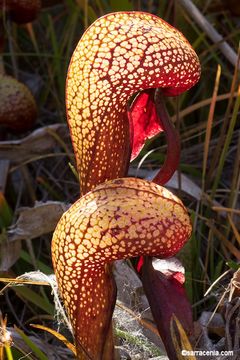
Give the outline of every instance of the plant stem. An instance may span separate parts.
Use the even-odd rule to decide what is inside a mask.
[[[156,184],[163,185],[169,181],[178,167],[180,158],[180,140],[179,135],[172,122],[168,114],[165,106],[161,89],[157,89],[154,97],[156,108],[157,114],[161,122],[167,141],[167,154],[163,166],[153,180]]]
[[[10,346],[9,345],[5,345],[5,350],[7,357],[8,360],[13,360],[13,358]]]

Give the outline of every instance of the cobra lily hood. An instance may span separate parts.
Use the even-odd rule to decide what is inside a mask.
[[[163,96],[175,96],[190,88],[198,81],[200,74],[200,65],[196,54],[188,42],[180,32],[156,16],[141,12],[121,12],[106,15],[95,21],[86,31],[80,40],[73,54],[68,71],[66,93],[67,115],[80,183],[81,196],[61,218],[53,235],[52,248],[53,264],[61,295],[73,327],[78,359],[114,359],[114,350],[111,326],[112,314],[116,299],[116,288],[111,268],[114,261],[138,256],[156,256],[162,258],[172,257],[178,252],[190,237],[192,229],[187,210],[179,199],[159,184],[164,184],[176,168],[179,157],[179,144],[177,140],[172,153],[168,148],[167,161],[155,179],[156,183],[134,178],[125,178],[130,160],[137,156],[147,138],[151,137],[162,131],[166,132],[168,144],[174,145],[175,134],[162,101]],[[156,315],[160,305],[168,300],[159,298],[159,304],[153,303]],[[146,292],[152,296],[154,290],[150,287],[146,287]],[[147,274],[144,263],[142,278]],[[132,103],[127,102],[135,95]],[[168,339],[165,333],[162,339]]]
[[[197,55],[183,35],[177,30],[161,19],[151,14],[140,12],[121,12],[107,15],[95,21],[86,31],[74,51],[68,71],[66,97],[67,115],[74,147],[82,194],[86,193],[97,185],[105,181],[126,175],[130,158],[136,157],[147,138],[155,135],[162,130],[162,120],[158,118],[153,102],[151,92],[144,91],[150,88],[162,88],[163,93],[167,96],[177,95],[189,89],[198,81],[200,74],[200,65]],[[129,110],[127,106],[128,99],[139,91],[142,92]],[[147,113],[152,116],[142,116]]]

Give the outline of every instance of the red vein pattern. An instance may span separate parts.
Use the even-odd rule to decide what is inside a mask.
[[[191,225],[187,212],[181,201],[163,187],[140,179],[124,178],[131,158],[137,155],[141,148],[145,139],[154,135],[161,130],[161,119],[157,118],[153,102],[142,93],[132,107],[127,107],[128,100],[136,93],[151,88],[162,88],[163,95],[177,95],[193,86],[198,81],[200,74],[200,67],[197,55],[182,34],[161,19],[153,15],[140,12],[122,12],[107,15],[95,21],[86,31],[76,47],[70,63],[67,80],[67,114],[80,180],[82,197],[62,216],[53,235],[52,248],[53,263],[61,296],[73,326],[77,350],[77,359],[114,359],[111,335],[111,319],[116,297],[115,283],[111,271],[111,264],[114,260],[144,255],[166,258],[175,255],[190,237]]]
[[[104,181],[118,177],[125,176],[132,151],[136,157],[137,150],[130,147],[130,127],[126,105],[129,98],[138,91],[149,88],[164,88],[164,95],[177,95],[190,88],[198,81],[200,74],[200,65],[197,55],[183,35],[177,30],[158,17],[147,13],[137,12],[118,12],[120,13],[109,14],[95,21],[87,30],[79,42],[73,54],[69,68],[67,82],[67,98],[66,103],[68,120],[80,178],[81,192],[85,193]],[[160,130],[156,128],[155,132],[148,131],[153,135]]]
[[[180,200],[165,188],[147,181],[133,178],[123,178],[110,181],[98,186],[92,191],[79,199],[62,217],[54,233],[52,247],[53,263],[60,291],[74,330],[78,351],[83,357],[78,357],[84,359],[84,353],[88,353],[93,359],[101,359],[105,336],[109,329],[113,309],[115,302],[115,286],[107,265],[116,260],[143,255],[156,256],[164,258],[175,255],[189,238],[191,233],[191,224],[187,211]]]

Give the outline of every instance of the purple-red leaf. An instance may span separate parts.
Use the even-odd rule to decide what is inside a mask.
[[[153,268],[152,262],[152,258],[145,258],[142,269],[141,276],[143,286],[151,308],[152,313],[156,323],[159,332],[170,360],[175,360],[177,358],[171,337],[170,322],[174,314],[180,322],[188,336],[191,336],[193,329],[193,325],[191,305],[187,298],[185,290],[182,282],[183,276],[179,277],[180,271],[176,271],[177,277],[173,274],[167,275]]]

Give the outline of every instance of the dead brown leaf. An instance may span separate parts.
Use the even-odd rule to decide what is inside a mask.
[[[0,159],[8,160],[15,164],[19,164],[28,162],[37,158],[46,154],[58,144],[59,145],[58,137],[63,141],[69,137],[69,133],[65,124],[56,124],[37,129],[29,135],[20,140],[4,141],[0,141]]]
[[[10,242],[26,239],[32,239],[51,232],[54,230],[62,214],[67,210],[69,206],[61,202],[51,201],[45,203],[37,202],[33,208],[27,207],[18,209],[19,216],[17,222],[13,226],[9,228],[8,233],[8,237]]]

